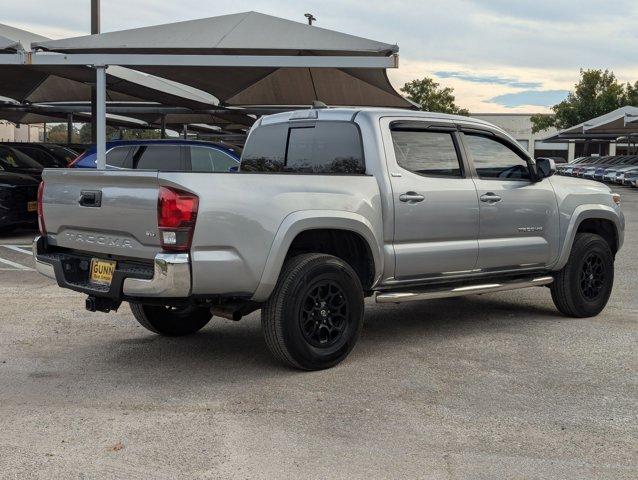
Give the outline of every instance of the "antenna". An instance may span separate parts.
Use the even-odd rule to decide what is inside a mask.
[[[313,22],[317,20],[313,15],[314,14],[309,13],[305,13],[304,16],[305,17],[308,19],[308,25],[313,25]]]

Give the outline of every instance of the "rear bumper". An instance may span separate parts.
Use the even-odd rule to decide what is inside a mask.
[[[98,297],[105,297],[117,300],[122,300],[138,298],[185,298],[191,295],[191,271],[189,254],[179,254],[161,253],[156,255],[151,265],[139,265],[132,262],[119,262],[113,276],[113,280],[110,286],[104,286],[93,284],[88,281],[88,267],[91,254],[80,254],[48,252],[45,238],[37,237],[33,245],[33,254],[37,271],[43,275],[56,280],[59,286]]]

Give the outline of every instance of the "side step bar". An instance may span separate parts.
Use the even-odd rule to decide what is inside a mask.
[[[481,284],[450,288],[415,291],[403,291],[397,292],[377,293],[375,299],[377,303],[400,303],[414,301],[457,297],[461,296],[487,293],[517,289],[536,286],[541,286],[551,284],[555,279],[551,276],[545,276],[526,279],[520,279],[498,283]]]

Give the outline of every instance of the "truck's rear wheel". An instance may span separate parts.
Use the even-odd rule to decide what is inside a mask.
[[[363,290],[357,274],[347,263],[334,256],[322,254],[303,254],[289,259],[285,264],[273,293],[262,309],[262,330],[268,347],[272,354],[286,365],[305,370],[317,370],[331,367],[344,360],[354,347],[359,337],[363,324]]]
[[[176,307],[135,303],[131,302],[130,307],[133,314],[137,321],[144,327],[150,331],[165,336],[182,336],[192,334],[198,331],[206,325],[212,317],[209,308],[192,306]]]
[[[568,316],[580,318],[597,316],[605,307],[612,291],[614,276],[614,258],[608,243],[599,235],[588,233],[581,233],[576,235],[567,265],[556,275],[551,288],[552,298],[559,311]]]

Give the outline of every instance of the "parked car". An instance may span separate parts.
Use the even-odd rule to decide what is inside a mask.
[[[107,152],[106,159],[107,167],[113,169],[145,169],[204,172],[221,172],[234,171],[238,169],[241,153],[241,148],[234,146],[230,146],[224,143],[184,140],[135,140],[133,141],[116,141],[108,142],[106,146]],[[96,168],[96,162],[97,156],[96,147],[92,146],[72,162],[71,166],[77,168]]]
[[[8,146],[30,157],[45,168],[66,168],[72,160],[77,157],[77,154],[71,150],[59,146],[54,144],[17,142],[4,142],[2,145]]]
[[[638,178],[638,167],[635,168],[627,172],[625,172],[624,177],[623,185],[630,186],[636,186],[636,181]]]
[[[0,232],[5,233],[19,227],[23,226],[34,227],[37,223],[37,194],[39,181],[31,176],[7,171],[0,166]]]
[[[260,118],[250,130],[238,174],[158,171],[65,171],[46,169],[40,198],[42,231],[34,246],[36,268],[65,288],[85,293],[88,311],[111,311],[128,301],[138,323],[155,333],[174,336],[194,333],[206,325],[214,314],[235,320],[260,308],[265,341],[273,355],[287,365],[306,370],[326,369],[342,361],[355,346],[363,325],[364,297],[374,297],[377,303],[397,303],[548,285],[557,310],[570,317],[593,317],[603,310],[613,289],[614,257],[623,244],[625,223],[618,195],[601,183],[556,176],[553,160],[533,160],[509,134],[489,123],[466,117],[406,110],[342,108],[282,113]]]
[[[575,159],[571,162],[567,164],[561,165],[557,165],[557,173],[559,173],[566,176],[571,176],[574,168],[581,163],[586,160],[586,157],[580,157]]]
[[[28,175],[34,177],[39,181],[44,167],[27,155],[11,147],[0,145],[0,170],[3,171]]]

